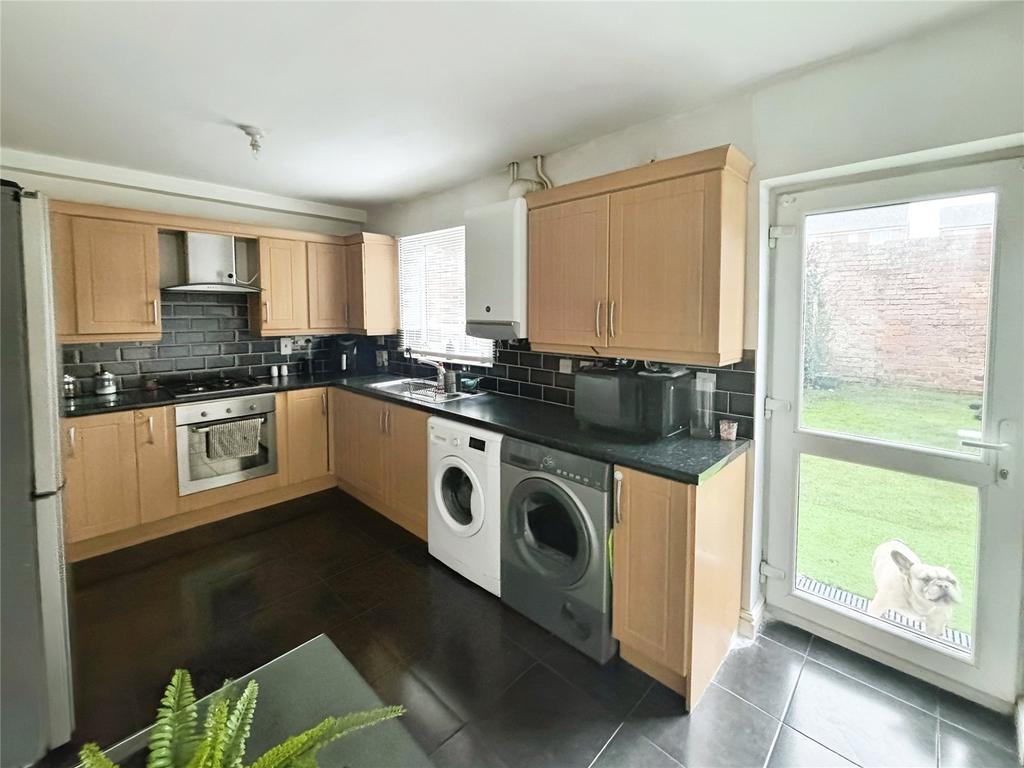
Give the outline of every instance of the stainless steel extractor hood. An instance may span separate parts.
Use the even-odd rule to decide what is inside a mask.
[[[233,236],[194,232],[186,232],[184,237],[185,263],[185,283],[165,287],[161,290],[183,292],[187,291],[233,293],[258,293],[261,289],[237,282],[235,245]]]

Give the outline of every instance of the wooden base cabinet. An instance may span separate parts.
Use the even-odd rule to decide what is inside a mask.
[[[739,620],[746,476],[746,456],[742,455],[700,486],[682,484],[627,468],[616,468],[617,496],[613,567],[613,636],[619,640],[621,657],[682,695],[691,709],[711,680],[729,648]]]
[[[290,391],[286,393],[287,400],[288,482],[294,484],[329,475],[328,438],[328,388],[316,388]]]
[[[731,145],[529,194],[529,334],[534,348],[547,351],[719,366],[739,361],[742,357],[746,208],[746,192],[751,163]]]
[[[133,413],[121,412],[65,419],[63,423],[65,490],[63,496],[65,542],[72,543],[136,526],[140,523],[138,474],[136,467],[136,433]]]
[[[424,540],[427,532],[427,413],[345,391],[331,390],[331,423],[336,425],[332,440],[332,462],[339,487]]]

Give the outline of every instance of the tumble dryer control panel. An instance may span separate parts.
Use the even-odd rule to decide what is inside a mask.
[[[583,486],[606,490],[611,486],[611,466],[605,463],[507,437],[502,446],[502,461],[524,469],[543,472]]]

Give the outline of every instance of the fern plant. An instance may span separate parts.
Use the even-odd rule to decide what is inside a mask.
[[[225,695],[215,696],[208,707],[203,727],[199,729],[197,704],[189,672],[180,669],[175,671],[162,699],[150,738],[147,768],[244,768],[245,749],[255,711],[258,688],[256,681],[250,681],[234,703]],[[406,711],[399,705],[351,713],[340,717],[330,717],[305,732],[291,737],[264,753],[248,768],[315,768],[320,749],[343,736],[400,716]],[[84,768],[119,768],[103,754],[97,744],[89,743],[82,748],[79,755]]]

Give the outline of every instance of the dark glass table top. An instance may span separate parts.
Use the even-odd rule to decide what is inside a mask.
[[[389,703],[381,700],[343,655],[325,635],[320,635],[231,683],[224,690],[235,700],[251,679],[259,684],[256,711],[247,745],[245,762],[249,763],[280,742],[317,724],[328,716],[338,716],[354,711],[375,708]],[[408,733],[398,718],[344,737],[324,747],[319,754],[318,763],[323,768],[430,768],[433,764]],[[150,729],[145,729],[110,748],[106,753],[111,760],[123,766],[145,765]],[[203,722],[207,706],[215,693],[199,701],[199,723]]]

